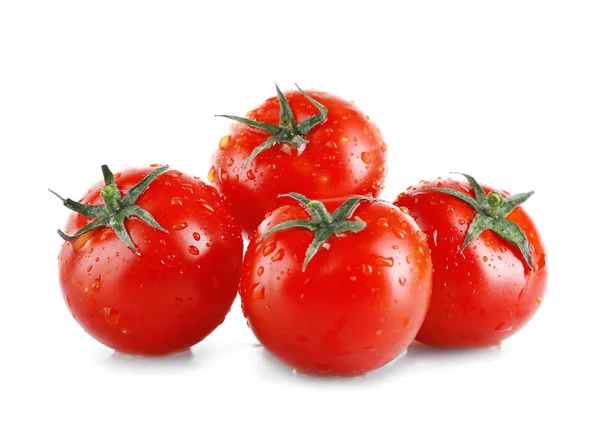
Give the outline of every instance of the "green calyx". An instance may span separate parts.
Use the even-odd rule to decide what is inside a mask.
[[[124,221],[130,217],[137,217],[155,229],[168,233],[153,217],[150,213],[135,204],[140,196],[157,177],[168,170],[170,166],[166,165],[157,168],[143,178],[123,196],[115,183],[114,176],[107,165],[103,165],[102,170],[106,186],[100,190],[100,194],[104,201],[105,205],[88,205],[73,201],[69,198],[65,199],[53,191],[49,190],[60,199],[67,208],[84,216],[95,219],[71,236],[58,229],[58,234],[66,241],[70,241],[88,232],[101,227],[111,227],[117,236],[138,255],[140,254],[125,228]]]
[[[320,112],[298,123],[295,120],[288,100],[276,84],[277,95],[280,105],[280,121],[278,126],[263,122],[253,120],[246,118],[228,115],[216,115],[249,125],[267,132],[270,136],[267,140],[255,148],[244,164],[242,170],[258,155],[266,149],[276,144],[285,144],[291,147],[297,148],[309,142],[304,137],[316,126],[325,120],[327,115],[327,108],[318,102],[296,85],[298,89]]]
[[[478,237],[484,231],[488,229],[494,232],[508,242],[518,247],[524,258],[530,270],[533,270],[530,253],[529,243],[523,230],[515,223],[505,218],[517,207],[522,204],[533,195],[534,191],[513,195],[505,198],[500,193],[493,191],[486,195],[479,183],[472,176],[465,174],[461,174],[466,178],[473,189],[475,194],[475,198],[457,190],[446,188],[432,188],[428,189],[445,193],[458,198],[473,208],[477,213],[468,229],[466,237],[460,250],[461,254],[466,246]]]
[[[357,217],[353,220],[348,220],[355,207],[361,201],[376,201],[376,198],[364,196],[355,196],[347,200],[335,210],[333,214],[329,213],[321,201],[311,200],[300,194],[296,193],[288,193],[278,197],[290,197],[296,200],[304,206],[311,218],[310,220],[292,220],[280,223],[257,239],[259,241],[275,232],[291,228],[305,228],[315,233],[312,241],[307,250],[302,269],[303,272],[311,260],[315,255],[320,247],[331,237],[335,234],[346,232],[351,232],[356,233],[361,231],[366,227],[366,223]]]

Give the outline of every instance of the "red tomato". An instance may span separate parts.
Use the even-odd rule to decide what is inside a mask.
[[[519,205],[505,217],[522,229],[521,247],[524,253],[516,246],[485,226],[478,226],[482,233],[477,236],[477,223],[473,224],[477,213],[468,203],[450,194],[430,189],[451,189],[470,197],[475,202],[473,185],[449,179],[439,179],[410,187],[396,199],[395,205],[407,208],[410,214],[427,235],[434,268],[432,301],[426,318],[417,337],[419,342],[442,347],[479,347],[497,345],[523,327],[533,316],[542,302],[547,280],[546,253],[540,236],[532,220]],[[484,186],[480,196],[490,204],[492,200],[505,206],[509,201],[505,192],[500,193]],[[485,214],[477,220],[492,225],[490,219],[502,219],[502,213]],[[461,251],[466,239],[468,228],[475,228],[470,236],[473,240]],[[524,193],[511,199],[519,197],[523,201],[533,193]],[[527,262],[527,251],[530,256],[531,269]],[[501,196],[490,195],[493,191]]]
[[[276,98],[270,98],[246,115],[250,119],[271,125],[273,132],[280,131],[279,137],[273,137],[267,131],[242,123],[237,123],[232,126],[230,134],[220,140],[218,149],[212,157],[208,180],[219,188],[230,204],[232,210],[246,231],[253,231],[262,220],[265,214],[281,204],[277,197],[280,193],[299,192],[311,198],[329,198],[353,194],[378,195],[382,189],[386,172],[386,146],[377,127],[352,103],[330,94],[316,91],[307,91],[308,95],[326,109],[325,121],[316,124],[306,135],[297,135],[309,127],[299,124],[284,126],[292,121],[299,123],[312,117],[323,117],[318,107],[298,90],[279,95],[293,115],[280,120],[281,101]],[[269,139],[273,140],[269,147],[263,150],[248,162],[253,151]],[[293,132],[299,126],[300,131]]]
[[[162,231],[137,218],[127,218],[124,222],[126,231],[130,236],[139,254],[125,244],[110,227],[101,227],[63,244],[59,257],[59,272],[61,288],[70,311],[84,330],[102,343],[124,353],[144,355],[164,354],[185,350],[203,339],[223,321],[235,297],[241,271],[242,249],[241,229],[221,200],[216,189],[191,176],[172,170],[157,177],[134,203],[148,212],[168,233]],[[124,195],[154,168],[138,169],[127,169],[115,175],[116,185]],[[80,201],[86,205],[105,205],[100,193],[105,183],[96,183]],[[74,212],[68,219],[65,232],[72,234],[94,220]]]
[[[340,232],[323,243],[303,270],[309,245],[327,225],[319,224],[316,234],[307,228],[290,228],[264,235],[278,225],[295,220],[306,220],[310,216],[305,208],[295,204],[281,206],[265,219],[251,239],[245,258],[240,289],[243,311],[255,335],[268,351],[285,363],[303,372],[336,375],[353,375],[362,374],[387,364],[405,350],[416,334],[423,320],[429,303],[431,287],[431,260],[425,238],[412,218],[392,205],[379,202],[363,203],[355,207],[350,225],[365,226],[357,232]],[[333,213],[348,197],[323,201],[327,210]]]

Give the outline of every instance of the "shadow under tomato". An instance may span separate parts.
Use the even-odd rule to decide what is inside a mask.
[[[194,366],[194,363],[205,356],[206,352],[202,349],[197,352],[193,352],[189,349],[180,352],[168,355],[156,356],[138,356],[126,354],[115,351],[111,355],[106,362],[109,366],[114,368],[141,369],[158,369],[156,368],[170,369],[188,367]]]
[[[375,383],[397,377],[402,374],[406,375],[420,367],[440,366],[443,362],[445,367],[458,365],[463,363],[487,361],[501,356],[501,345],[485,348],[461,349],[442,349],[430,347],[414,341],[401,355],[385,366],[363,375],[355,376],[333,376],[306,374],[293,369],[277,359],[262,347],[259,352],[259,365],[266,376],[275,379],[284,379],[314,383],[347,385],[347,383],[364,385],[365,382]]]

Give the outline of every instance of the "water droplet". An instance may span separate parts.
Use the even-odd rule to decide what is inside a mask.
[[[349,140],[347,136],[342,136],[340,140],[342,141],[340,142],[347,143]]]
[[[353,275],[349,277],[350,281],[355,282],[357,279],[357,277]]]
[[[459,225],[465,225],[466,221],[463,219],[459,219],[458,222]]]
[[[379,218],[377,221],[377,225],[381,227],[389,227],[389,223],[387,219],[385,218]]]
[[[482,258],[484,262],[487,262],[488,261],[488,257],[487,256],[483,256],[483,258]]]
[[[377,329],[376,329],[375,333],[378,337],[379,336],[383,333],[383,330],[380,328],[379,328]]]
[[[66,302],[69,308],[72,306],[71,300],[69,296],[66,296]]]
[[[282,260],[284,258],[285,254],[284,250],[282,249],[281,249],[270,259],[274,262],[277,262]]]
[[[179,231],[184,229],[187,228],[188,225],[187,222],[182,222],[180,223],[174,224],[172,227],[173,230]]]
[[[102,277],[103,276],[99,275],[94,279],[94,281],[91,286],[93,291],[98,292],[99,292],[102,287]]]
[[[361,158],[362,160],[365,164],[369,164],[372,162],[372,158],[370,154],[371,153],[366,152],[362,152],[361,154]]]
[[[120,316],[118,312],[114,309],[110,307],[106,307],[103,309],[105,320],[111,325],[116,325],[118,324],[120,320]]]
[[[263,256],[266,256],[270,254],[274,251],[276,247],[276,243],[273,241],[269,242],[268,242],[263,249]]]
[[[396,236],[401,239],[404,239],[406,235],[406,232],[403,230],[399,228],[394,228],[393,231]]]
[[[192,245],[191,244],[188,248],[189,253],[193,255],[199,255],[200,251],[199,250],[196,246]]]
[[[407,281],[406,277],[400,277],[399,282],[399,283],[401,286],[405,286]]]
[[[411,259],[410,256],[406,256],[406,261],[409,265],[411,263]]]
[[[229,135],[225,135],[227,136],[222,137],[219,142],[219,148],[221,149],[225,149],[229,143],[231,136]]]
[[[438,234],[437,230],[434,230],[433,234],[433,238],[434,246],[437,246],[437,234]]]
[[[249,180],[253,181],[255,179],[255,175],[252,170],[248,170],[246,174],[248,179]]]
[[[228,157],[227,163],[226,161],[227,166],[231,167],[233,165],[234,161],[234,159],[230,157],[229,159]]]
[[[329,141],[325,144],[326,147],[334,149],[337,149],[337,146],[335,142]]]
[[[394,265],[394,261],[392,257],[386,258],[387,257],[375,256],[373,258],[373,262],[375,265],[382,266],[391,267]]]
[[[259,284],[254,284],[252,287],[252,298],[255,299],[264,299],[265,297],[265,287]]]
[[[207,178],[210,183],[213,183],[215,179],[215,171],[216,173],[214,166],[211,166],[211,167],[208,173]]]
[[[194,232],[193,235],[194,240],[199,241],[201,239],[201,235],[197,232]]]
[[[171,205],[176,206],[183,206],[183,202],[181,198],[177,197],[173,197],[171,200]]]
[[[264,273],[264,267],[260,266],[257,270],[257,274],[259,277],[263,275]]]
[[[500,322],[495,328],[495,331],[502,332],[507,332],[511,330],[512,330],[512,326],[506,326],[508,325],[504,322]]]
[[[214,211],[214,208],[208,204],[205,200],[201,199],[200,199],[198,200],[197,201],[198,205],[206,210],[211,213],[215,212]]]
[[[372,274],[373,269],[371,265],[366,264],[362,264],[362,271],[365,276],[368,276]]]
[[[224,182],[228,181],[229,176],[228,173],[221,168],[219,168],[219,177],[220,181],[224,183]]]
[[[185,191],[191,194],[194,194],[193,186],[191,184],[187,184],[183,183],[185,184],[181,184],[181,188]]]
[[[410,317],[406,317],[408,318],[405,318],[403,323],[405,328],[408,328],[411,322],[411,318]]]
[[[177,256],[173,254],[169,254],[168,256],[167,254],[167,259],[172,260],[174,260],[176,257]]]
[[[539,298],[537,298],[535,302],[536,304],[536,306],[540,306],[541,305],[541,301],[543,301]]]
[[[87,272],[89,272],[93,269],[93,265],[89,265],[87,268]]]

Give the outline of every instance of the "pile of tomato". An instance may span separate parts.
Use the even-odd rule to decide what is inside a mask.
[[[353,375],[367,373],[396,359],[414,340],[438,348],[469,348],[496,345],[522,328],[531,319],[542,302],[547,280],[546,252],[535,224],[520,206],[533,192],[512,195],[483,185],[467,174],[451,179],[424,180],[400,193],[393,203],[378,198],[386,176],[386,145],[377,126],[352,103],[325,92],[296,90],[284,93],[277,88],[277,95],[242,117],[223,115],[235,121],[229,134],[221,139],[211,161],[207,184],[197,177],[156,164],[145,168],[130,168],[114,174],[106,165],[102,167],[104,180],[92,186],[78,202],[56,195],[72,212],[61,236],[65,241],[59,254],[59,279],[64,298],[75,320],[94,338],[117,351],[135,355],[161,355],[186,350],[202,340],[223,322],[239,292],[243,313],[259,342],[278,359],[303,372],[334,375]],[[244,253],[243,232],[250,240]]]

